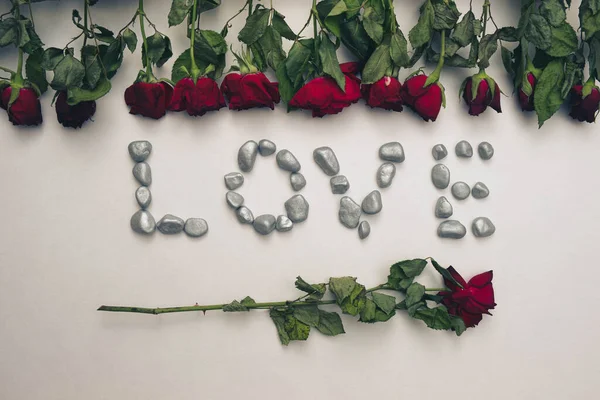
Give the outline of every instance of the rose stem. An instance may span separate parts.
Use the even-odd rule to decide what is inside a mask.
[[[194,27],[197,17],[199,22],[199,17],[197,13],[198,0],[194,0],[192,11],[192,22],[191,27],[192,31],[190,34],[190,53],[192,69],[191,74],[195,85],[200,74],[200,71],[196,63],[195,58],[195,48],[194,50],[195,43],[195,39],[196,31]]]
[[[18,61],[16,73],[14,77],[14,83],[18,86],[22,85],[24,80],[23,77],[23,51],[20,46],[18,49]],[[18,3],[15,7],[15,20],[20,21],[21,17],[20,9],[20,5]],[[18,33],[18,43],[21,43],[23,24],[19,24]]]
[[[139,0],[139,4],[137,13],[138,13],[140,25],[140,29],[143,41],[144,48],[146,56],[146,79],[150,79],[154,78],[152,70],[148,48],[148,44],[145,30],[144,21],[144,0]]]

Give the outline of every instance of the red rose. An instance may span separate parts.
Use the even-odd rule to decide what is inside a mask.
[[[225,100],[217,84],[213,79],[206,77],[198,78],[196,85],[191,77],[181,79],[175,86],[173,98],[169,106],[169,111],[187,111],[190,116],[201,116],[210,111],[216,111],[226,106]]]
[[[571,105],[571,110],[569,115],[573,118],[581,122],[586,121],[589,123],[594,123],[598,112],[600,104],[600,91],[598,87],[594,86],[592,89],[591,93],[584,98],[583,95],[583,85],[576,85],[572,88]]]
[[[345,91],[342,91],[334,79],[327,77],[319,77],[312,80],[306,84],[294,95],[289,104],[290,106],[303,109],[312,110],[312,117],[322,117],[328,114],[336,114],[352,104],[358,102],[361,96],[360,91],[360,81],[354,74],[357,70],[357,63],[345,63],[340,65],[340,67],[346,78]]]
[[[534,91],[536,83],[536,78],[530,71],[527,75],[527,79],[532,89],[531,95],[529,96],[524,92],[522,86],[519,90],[519,100],[522,111],[534,111]]]
[[[442,89],[438,83],[434,83],[426,87],[424,87],[428,75],[419,74],[421,75],[415,75],[406,80],[401,89],[401,95],[403,102],[417,113],[426,121],[435,121],[440,112],[443,100],[443,96]]]
[[[489,106],[499,113],[501,113],[500,95],[501,91],[498,85],[494,82],[495,87],[492,95],[492,91],[488,79],[481,79],[475,96],[473,97],[472,87],[473,83],[473,77],[467,78],[463,93],[463,97],[469,108],[469,114],[473,116],[477,116],[484,112],[487,108]]]
[[[373,84],[363,84],[361,87],[362,97],[366,100],[367,104],[373,108],[382,108],[387,110],[391,110],[399,112],[403,110],[401,92],[402,84],[394,77],[385,76],[375,83]]]
[[[167,107],[171,101],[173,93],[173,88],[168,84],[164,82],[149,83],[143,82],[136,82],[125,90],[125,102],[130,108],[130,114],[139,115],[156,119],[163,117],[166,113]]]
[[[492,282],[493,274],[492,270],[473,277],[467,284],[463,278],[453,267],[449,267],[448,270],[452,276],[463,288],[446,279],[445,280],[445,286],[451,290],[437,293],[443,297],[442,303],[447,307],[450,314],[462,318],[467,327],[475,327],[482,319],[482,315],[485,314],[491,315],[488,310],[494,309],[496,305],[494,298],[494,292]]]
[[[9,103],[12,91],[12,87],[8,86],[2,92],[0,103],[0,107],[8,112],[9,121],[18,126],[25,125],[29,126],[38,125],[43,122],[40,103],[37,92],[33,89],[24,87],[19,90],[19,94],[16,100],[9,106]]]
[[[79,128],[96,113],[96,101],[84,101],[72,106],[67,103],[67,92],[61,91],[58,96],[55,105],[58,120],[64,127]]]
[[[226,75],[221,85],[221,90],[229,103],[229,109],[236,110],[242,110],[260,107],[268,107],[274,110],[274,104],[279,103],[280,97],[277,82],[271,82],[262,72],[248,74],[232,73]]]

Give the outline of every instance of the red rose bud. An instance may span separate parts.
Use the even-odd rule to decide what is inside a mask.
[[[96,110],[96,101],[84,101],[72,106],[67,103],[67,92],[61,91],[58,95],[55,105],[58,120],[64,127],[79,128],[88,120],[92,118]]]
[[[417,113],[426,121],[435,121],[439,114],[443,101],[443,89],[437,82],[425,87],[424,86],[427,79],[427,75],[419,74],[421,75],[415,75],[406,80],[400,91],[403,102]]]
[[[573,118],[581,122],[586,121],[589,123],[594,123],[600,106],[600,91],[597,86],[593,86],[590,93],[586,96],[583,96],[584,86],[580,85],[576,85],[572,88],[571,105],[571,110],[569,115]]]
[[[248,74],[232,73],[226,75],[221,85],[221,91],[226,98],[229,104],[229,109],[236,110],[243,110],[252,108],[267,107],[274,109],[274,104],[279,103],[280,97],[277,82],[271,82],[262,72]]]
[[[532,89],[531,95],[527,95],[524,91],[522,86],[519,89],[519,100],[522,111],[534,111],[534,93],[536,82],[536,78],[530,71],[527,75],[527,79]]]
[[[497,83],[490,78],[475,77],[466,78],[463,94],[463,98],[469,107],[469,114],[473,116],[478,116],[486,110],[488,106],[501,113],[500,95],[501,91]],[[473,83],[479,82],[475,95],[473,97]],[[490,80],[494,85],[493,94],[489,82]]]
[[[9,86],[2,91],[0,102],[0,107],[8,112],[9,121],[13,123],[13,125],[20,126],[26,125],[29,126],[38,125],[43,122],[41,110],[41,105],[37,93],[34,89],[26,87],[19,89],[19,94],[15,101],[9,105],[10,98],[13,88]]]
[[[173,89],[168,83],[162,82],[149,83],[143,82],[136,82],[125,90],[125,102],[130,108],[130,114],[139,115],[155,119],[159,119],[166,114],[167,107],[170,103],[173,95]]]
[[[198,78],[196,85],[191,77],[181,79],[175,86],[173,98],[169,106],[169,111],[186,111],[191,116],[201,116],[210,111],[216,111],[226,106],[224,97],[220,90],[218,85],[213,79],[206,77]]]
[[[336,114],[342,111],[346,107],[348,107],[359,100],[361,96],[360,91],[360,80],[349,72],[345,74],[345,91],[342,91],[334,79],[327,77],[319,77],[312,80],[306,84],[294,95],[289,104],[289,106],[308,110],[312,110],[312,117],[322,117],[329,114]]]
[[[370,107],[375,108],[382,108],[387,110],[391,110],[399,112],[403,110],[401,94],[402,85],[396,78],[385,76],[373,84],[363,84],[361,87],[362,96]]]
[[[447,308],[450,314],[461,318],[465,323],[466,327],[475,327],[482,319],[482,315],[485,314],[491,315],[488,310],[494,309],[496,305],[494,297],[494,291],[492,283],[493,274],[492,270],[473,277],[467,284],[463,278],[452,266],[447,269],[452,276],[463,288],[444,278],[445,286],[451,290],[437,293],[443,297],[442,302]]]

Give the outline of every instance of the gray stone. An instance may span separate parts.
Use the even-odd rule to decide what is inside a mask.
[[[483,183],[481,182],[477,182],[473,187],[471,193],[473,197],[477,199],[481,199],[485,198],[489,196],[489,190],[487,186]]]
[[[450,182],[450,171],[446,165],[442,164],[436,164],[432,169],[431,177],[433,183],[436,188],[441,189],[446,189]]]
[[[459,200],[463,200],[469,197],[471,190],[468,184],[464,182],[460,181],[453,184],[451,190],[452,194],[455,198]]]
[[[435,216],[438,218],[448,218],[453,215],[453,208],[451,204],[447,199],[447,198],[443,196],[441,197],[440,197],[436,203],[435,210]]]
[[[269,156],[275,153],[276,151],[276,145],[272,141],[265,139],[264,139],[259,142],[259,145],[258,150],[262,157],[263,156]]]
[[[184,220],[178,217],[171,214],[166,214],[157,224],[157,228],[161,233],[170,235],[173,234],[178,234],[182,232],[184,228],[185,224]]]
[[[333,176],[339,173],[340,169],[339,163],[335,154],[331,148],[327,147],[321,147],[314,150],[313,155],[314,160],[324,173],[329,176]]]
[[[132,230],[137,233],[144,234],[148,235],[154,233],[156,229],[156,223],[154,217],[148,211],[142,210],[138,210],[132,217],[130,223]]]
[[[371,232],[371,228],[369,222],[365,221],[362,221],[359,226],[358,230],[359,238],[362,240],[366,239],[370,234]]]
[[[237,172],[233,172],[224,176],[224,178],[225,186],[230,190],[235,190],[242,186],[244,182],[244,177],[241,173]]]
[[[258,151],[258,144],[254,141],[250,140],[243,144],[240,148],[238,152],[238,165],[240,169],[244,172],[250,172],[253,168],[257,157]]]
[[[473,221],[472,226],[472,231],[475,237],[488,237],[494,234],[496,230],[495,226],[489,218],[483,217],[478,217]]]
[[[185,223],[184,227],[184,231],[188,236],[196,238],[204,236],[208,232],[209,228],[207,223],[204,219],[200,218],[189,218]]]
[[[335,176],[331,178],[330,183],[331,189],[333,194],[343,194],[347,192],[349,190],[350,186],[348,179],[344,176],[342,175],[338,175],[340,176]]]
[[[136,163],[132,171],[135,178],[141,185],[146,186],[150,186],[152,182],[152,175],[150,166],[144,162],[139,162],[141,163]]]
[[[276,156],[276,160],[279,167],[284,170],[291,172],[297,172],[301,170],[301,165],[294,155],[288,150],[285,149],[278,152]]]
[[[359,224],[361,213],[361,207],[348,196],[343,196],[340,201],[339,218],[341,223],[348,228],[355,229]]]
[[[243,224],[251,224],[254,222],[254,218],[253,214],[250,209],[245,206],[242,206],[236,210],[236,216],[239,222]]]
[[[463,238],[466,234],[466,230],[465,226],[460,223],[459,221],[455,220],[448,220],[442,222],[439,226],[437,232],[438,236],[442,238],[459,239]]]
[[[303,189],[306,185],[306,180],[303,174],[299,173],[292,173],[290,176],[290,182],[292,187],[294,191],[299,191]]]
[[[405,161],[405,155],[404,150],[402,146],[399,142],[392,142],[384,144],[380,147],[379,152],[379,157],[383,160],[397,163],[401,163]]]
[[[368,214],[376,214],[381,211],[383,206],[380,192],[377,189],[365,197],[362,203],[362,211]]]
[[[448,154],[447,148],[442,144],[437,144],[432,148],[432,152],[433,158],[437,161],[444,159]]]
[[[284,205],[286,210],[287,215],[290,220],[295,223],[299,223],[304,221],[308,218],[309,210],[309,205],[305,198],[301,195],[295,195],[286,201]]]
[[[276,218],[272,215],[267,214],[265,215],[261,215],[256,218],[253,223],[253,228],[254,226],[255,231],[262,235],[268,235],[275,230],[276,226]]]
[[[388,162],[381,165],[378,170],[376,175],[376,179],[377,185],[381,188],[387,188],[391,185],[396,174],[396,168],[394,164]]]
[[[228,205],[232,208],[236,210],[241,207],[244,203],[244,197],[238,193],[233,191],[229,191],[226,195],[226,201]]]
[[[279,232],[286,232],[291,231],[293,227],[293,223],[287,216],[283,215],[279,215],[277,218],[276,225],[276,230]]]
[[[470,143],[464,140],[463,140],[459,142],[458,142],[455,147],[455,152],[458,157],[465,158],[469,158],[473,156],[473,149]]]
[[[135,195],[135,197],[137,201],[137,202],[142,209],[147,209],[151,203],[152,200],[152,196],[150,190],[145,186],[141,186],[136,190]]]
[[[486,142],[481,142],[478,147],[478,151],[480,158],[484,160],[488,160],[492,158],[494,154],[494,149],[492,145],[490,143]]]
[[[128,146],[128,151],[131,158],[136,162],[142,162],[146,160],[150,155],[152,150],[152,146],[150,142],[143,140],[141,141],[137,141],[131,142]]]

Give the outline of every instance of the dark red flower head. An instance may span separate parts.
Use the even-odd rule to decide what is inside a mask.
[[[344,91],[340,88],[333,78],[326,76],[321,76],[310,81],[299,90],[290,101],[290,106],[307,110],[312,110],[312,117],[322,117],[328,114],[336,114],[355,103],[360,99],[360,80],[354,74],[356,63],[346,63],[339,65],[346,78],[346,90]]]
[[[149,83],[143,82],[136,82],[125,90],[125,102],[130,108],[130,114],[139,115],[155,119],[159,119],[166,114],[167,106],[170,104],[173,93],[173,89],[168,83],[162,82]]]
[[[519,89],[519,100],[522,111],[534,111],[534,94],[535,86],[537,81],[532,72],[527,73],[527,78],[528,82],[532,89],[531,95],[527,95],[524,91],[522,86]]]
[[[19,89],[19,94],[15,101],[9,105],[10,98],[13,88],[10,85],[2,90],[0,101],[0,107],[8,112],[9,121],[18,126],[25,125],[29,126],[38,125],[43,122],[40,102],[37,93],[34,89],[26,87]]]
[[[88,120],[92,118],[96,110],[96,101],[84,101],[72,106],[67,103],[67,96],[66,92],[62,91],[58,95],[55,105],[58,120],[64,127],[79,128]]]
[[[370,107],[375,108],[382,108],[387,110],[391,110],[399,112],[403,110],[401,92],[402,85],[395,77],[385,76],[373,84],[363,84],[361,87],[362,96]]]
[[[581,122],[586,121],[589,123],[594,123],[600,106],[600,91],[597,86],[593,86],[590,94],[585,97],[583,95],[584,86],[580,85],[576,85],[572,88],[571,105],[571,110],[569,115],[573,118]]]
[[[209,111],[216,111],[226,106],[224,97],[220,90],[218,85],[213,79],[206,77],[199,77],[195,85],[192,78],[187,77],[182,79],[175,85],[173,98],[169,106],[170,111],[185,111],[192,116],[201,116],[205,114]]]
[[[501,91],[497,83],[490,78],[468,77],[465,82],[463,94],[463,98],[469,107],[469,115],[478,116],[486,110],[488,105],[499,113],[502,113],[500,99]],[[476,92],[473,94],[473,85],[477,85]],[[490,85],[494,85],[493,91]]]
[[[418,74],[407,79],[401,89],[401,96],[404,103],[422,117],[426,121],[435,121],[439,114],[443,101],[443,88],[436,82],[424,88],[428,76],[423,74]]]
[[[450,314],[462,318],[465,323],[466,327],[475,327],[482,319],[482,315],[485,314],[491,315],[488,310],[494,309],[496,305],[494,297],[494,291],[492,283],[493,276],[493,272],[489,271],[475,276],[468,283],[453,267],[449,267],[448,270],[452,276],[463,288],[446,279],[445,280],[445,286],[451,290],[449,291],[440,292],[437,294],[443,297],[442,303],[446,306]]]
[[[242,110],[261,107],[268,107],[274,110],[274,105],[280,101],[280,96],[278,88],[278,83],[272,82],[261,72],[247,74],[233,73],[226,75],[221,85],[221,90],[229,103],[229,108],[233,110]]]

